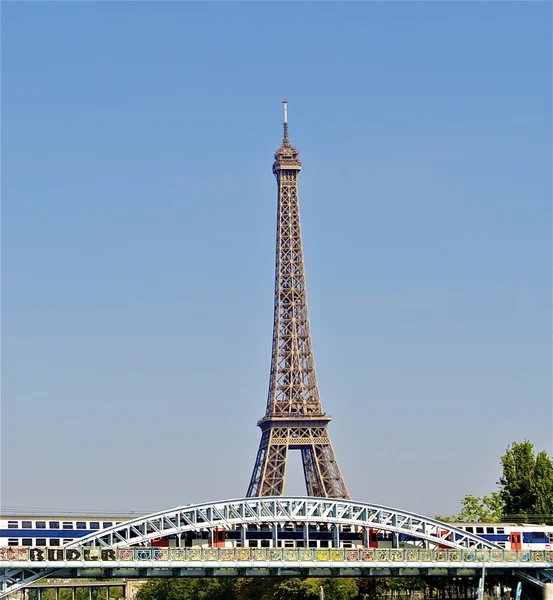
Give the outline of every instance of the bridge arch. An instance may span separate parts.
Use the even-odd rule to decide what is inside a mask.
[[[354,526],[404,534],[430,545],[438,545],[456,549],[498,549],[499,546],[449,524],[411,512],[369,503],[338,499],[283,496],[238,499],[187,505],[137,518],[86,536],[71,544],[81,546],[127,546],[145,544],[157,538],[193,531],[227,528],[251,524],[276,524],[289,522]]]

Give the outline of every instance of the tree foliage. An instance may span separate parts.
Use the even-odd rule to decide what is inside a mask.
[[[456,521],[465,522],[497,522],[502,519],[503,511],[503,501],[499,492],[493,491],[490,495],[479,498],[468,493],[462,501],[462,508],[460,512],[456,517]]]
[[[138,600],[235,600],[236,594],[237,580],[233,578],[169,578],[167,579],[152,579],[139,589],[137,596]]]
[[[461,511],[456,515],[444,517],[440,516],[434,517],[438,520],[445,522],[486,522],[488,523],[501,521],[503,513],[503,502],[499,492],[494,491],[488,496],[481,498],[468,494],[463,498]]]
[[[325,600],[374,600],[382,595],[387,589],[417,590],[426,585],[420,580],[411,578],[407,581],[381,579],[327,578],[276,578],[272,577],[254,578],[228,578],[220,577],[195,579],[190,578],[152,579],[145,583],[138,591],[137,600],[319,600],[321,587],[323,588]]]
[[[504,506],[504,515],[509,516],[518,515],[529,521],[529,515],[535,516],[544,522],[553,523],[553,460],[543,451],[535,454],[533,444],[526,440],[521,443],[514,443],[508,447],[505,454],[501,458],[503,472],[499,481],[501,498]]]

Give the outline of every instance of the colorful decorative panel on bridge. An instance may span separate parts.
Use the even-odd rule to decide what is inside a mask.
[[[225,549],[213,548],[179,548],[131,547],[127,548],[119,547],[106,548],[90,547],[55,548],[30,548],[9,547],[0,549],[0,562],[58,562],[62,563],[83,562],[87,563],[102,562],[149,562],[153,561],[180,562],[260,562],[293,561],[301,563],[357,562],[393,564],[398,563],[491,563],[547,563],[553,567],[553,551],[465,550],[393,549],[282,549],[278,548],[256,549],[229,548]]]

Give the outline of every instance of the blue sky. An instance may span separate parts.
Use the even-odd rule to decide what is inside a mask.
[[[254,424],[264,413],[270,365],[276,199],[271,157],[281,140],[281,99],[289,100],[290,135],[303,161],[300,191],[310,313],[316,362],[324,409],[334,417],[329,430],[352,497],[431,514],[452,514],[466,493],[481,495],[496,489],[500,457],[509,443],[526,439],[552,453],[551,352],[551,230],[552,92],[551,4],[526,2],[208,3],[7,3],[2,5],[2,441],[2,506],[59,509],[151,511],[191,502],[244,496],[261,434]],[[286,494],[304,494],[299,457],[292,452]]]

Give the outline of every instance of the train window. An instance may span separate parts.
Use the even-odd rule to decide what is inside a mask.
[[[481,534],[484,533],[484,528],[482,527],[476,527],[475,529],[477,534]]]
[[[21,542],[22,544],[22,546],[32,546],[32,539],[28,538],[23,538]]]
[[[44,521],[36,521],[36,528],[39,529],[45,529],[46,527],[46,522]]]
[[[472,526],[468,526],[465,528],[466,532],[471,533],[475,532],[474,531]]]
[[[19,544],[19,540],[17,539],[8,539],[8,546],[18,546]]]
[[[254,548],[258,547],[258,541],[256,540],[249,540],[249,547],[254,547]]]
[[[261,547],[269,547],[270,545],[270,540],[261,539]]]
[[[296,543],[296,547],[299,548],[303,548],[305,545],[303,540],[298,540]]]
[[[36,546],[46,546],[46,539],[42,538],[38,538],[40,539],[36,539]]]
[[[58,529],[60,528],[60,524],[59,521],[50,521],[49,524],[49,528],[52,529]]]
[[[76,522],[76,528],[79,529],[86,529],[86,522],[78,522],[80,521]]]
[[[502,527],[497,527],[496,530],[497,533],[500,534],[504,534],[504,528]]]
[[[352,544],[351,541],[344,541],[343,544],[343,548],[352,548]]]
[[[289,548],[293,548],[294,546],[294,541],[292,540],[286,540],[284,543],[284,547]]]
[[[8,521],[8,529],[17,529],[18,527],[18,521]]]
[[[95,530],[96,530],[100,529],[100,525],[99,522],[90,522],[90,529]]]
[[[32,522],[30,521],[22,521],[22,528],[27,529],[31,529],[32,527]]]
[[[328,548],[329,546],[329,541],[327,540],[324,540],[320,541],[320,547],[323,548]]]
[[[60,540],[58,539],[51,539],[49,545],[52,546],[60,546]]]
[[[63,522],[63,529],[73,529],[73,523],[71,522]]]
[[[107,528],[111,527],[114,524],[111,522],[103,522],[103,524],[102,524],[104,529]]]
[[[72,539],[64,539],[63,542],[64,545],[66,545],[72,542],[74,540]]]
[[[486,533],[491,534],[495,533],[494,532],[494,527],[486,527]]]

